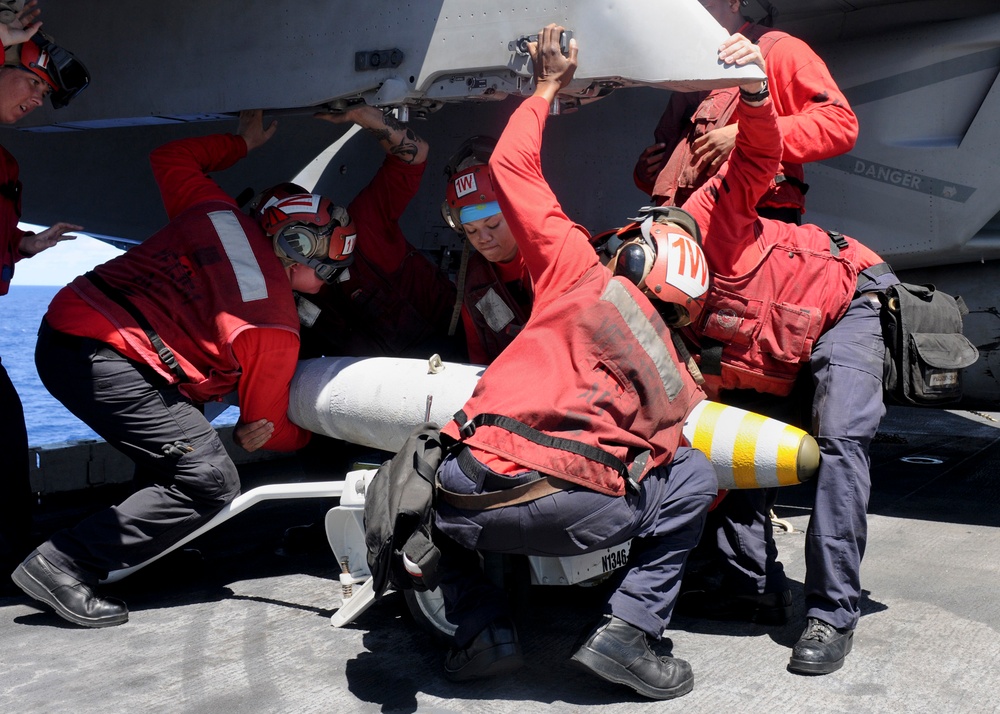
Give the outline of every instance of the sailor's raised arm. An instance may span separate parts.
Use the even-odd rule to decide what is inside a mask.
[[[577,66],[578,47],[575,39],[570,39],[568,55],[564,55],[561,50],[560,38],[564,28],[555,24],[551,24],[540,30],[538,42],[528,42],[528,50],[534,64],[535,86],[533,96],[541,96],[551,103],[560,91],[568,85],[574,76]]]
[[[276,130],[277,122],[271,122],[265,126],[262,110],[242,110],[240,114],[237,132],[233,134],[218,134],[174,140],[159,147],[150,153],[150,162],[168,217],[172,219],[190,207],[204,201],[215,200],[236,204],[235,200],[226,193],[208,174],[229,168],[246,157],[247,153],[269,140]]]
[[[394,116],[377,108],[364,104],[353,107],[341,112],[317,113],[316,117],[336,124],[353,122],[370,133],[378,141],[385,151],[409,164],[420,164],[426,161],[429,150],[429,144],[408,126],[400,122]]]

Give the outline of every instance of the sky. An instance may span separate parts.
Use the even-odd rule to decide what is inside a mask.
[[[119,249],[81,233],[76,233],[77,239],[64,241],[30,259],[23,259],[16,264],[13,284],[18,285],[64,285],[83,273],[121,253]],[[44,227],[21,223],[20,227],[25,230],[42,231]]]

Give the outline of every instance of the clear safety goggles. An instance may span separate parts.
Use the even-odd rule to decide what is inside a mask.
[[[276,244],[286,253],[285,257],[292,259],[287,253],[291,250],[305,258],[316,258],[320,259],[329,258],[330,242],[335,226],[334,221],[321,228],[312,225],[300,223],[294,223],[281,229],[276,236]],[[282,245],[282,241],[288,246]]]

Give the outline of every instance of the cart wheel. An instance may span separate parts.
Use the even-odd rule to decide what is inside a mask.
[[[446,619],[443,597],[439,589],[425,591],[405,590],[404,595],[408,610],[417,624],[443,642],[451,645],[457,626]]]

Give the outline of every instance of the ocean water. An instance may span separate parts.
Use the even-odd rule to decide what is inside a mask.
[[[6,296],[0,296],[0,358],[18,392],[24,408],[29,445],[36,446],[68,441],[99,438],[95,433],[51,396],[39,380],[34,363],[34,352],[38,327],[49,303],[61,286],[25,286],[14,283]],[[239,410],[233,407],[215,419],[212,424],[221,425],[235,423]]]

